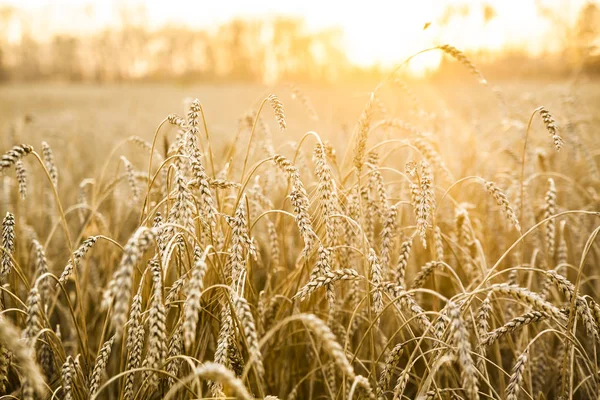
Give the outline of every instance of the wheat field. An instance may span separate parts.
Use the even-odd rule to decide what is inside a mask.
[[[394,73],[373,88],[305,90],[293,85],[164,89],[155,87],[108,89],[9,86],[2,89],[2,124],[0,174],[1,249],[0,392],[7,399],[386,399],[598,399],[600,380],[597,347],[600,343],[599,248],[596,239],[600,225],[599,122],[597,84],[584,79],[550,84],[540,82],[493,85],[460,50],[446,45],[438,48],[466,67],[457,82],[438,82],[423,88]]]

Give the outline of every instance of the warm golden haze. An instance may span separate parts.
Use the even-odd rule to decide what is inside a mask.
[[[15,78],[73,79],[77,80],[168,79],[177,78],[211,80],[227,77],[271,83],[288,79],[319,80],[354,80],[357,74],[373,78],[374,68],[389,70],[413,54],[423,49],[449,43],[472,54],[480,54],[481,62],[500,62],[514,72],[529,71],[523,64],[534,60],[552,73],[565,73],[552,66],[559,60],[566,60],[565,68],[573,69],[590,62],[590,56],[597,57],[599,17],[595,3],[583,0],[493,1],[430,0],[415,2],[372,1],[367,8],[360,3],[345,3],[341,12],[339,3],[334,1],[275,2],[263,0],[254,2],[227,0],[205,7],[204,3],[179,0],[168,2],[128,0],[124,1],[27,0],[17,2],[5,1],[1,9],[0,43],[3,49],[2,65]],[[439,54],[428,53],[411,61],[406,71],[417,77],[439,70],[442,58]],[[116,63],[111,69],[101,63],[108,56]],[[27,54],[17,54],[20,47]]]
[[[600,59],[598,53],[600,8],[593,2],[399,2],[348,3],[344,9],[331,2],[151,2],[46,2],[30,0],[2,10],[0,29],[0,397],[23,400],[197,400],[285,400],[308,399],[345,400],[588,400],[600,394],[600,287],[598,234],[600,230]],[[57,30],[56,21],[74,20]]]

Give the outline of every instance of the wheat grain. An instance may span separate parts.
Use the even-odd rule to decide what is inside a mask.
[[[37,287],[32,287],[26,300],[27,309],[26,328],[23,332],[23,337],[30,345],[34,345],[34,342],[38,334],[42,327],[41,316],[42,309],[40,296]]]
[[[417,177],[417,183],[411,183],[411,200],[417,222],[417,230],[421,239],[423,246],[427,247],[426,238],[426,233],[430,223],[430,219],[435,210],[435,201],[431,171],[428,163],[422,161],[419,165],[418,173],[414,173]]]
[[[411,285],[412,290],[413,289],[422,287],[423,285],[430,275],[432,275],[435,270],[440,268],[444,266],[444,264],[438,261],[432,261],[425,264],[421,269],[418,274],[414,279]]]
[[[231,242],[229,252],[228,265],[228,269],[230,272],[232,285],[237,284],[239,279],[246,273],[246,259],[244,251],[248,244],[247,235],[246,199],[246,195],[243,195],[236,209],[234,218],[230,219],[230,224],[232,227]]]
[[[529,353],[529,346],[521,354],[518,358],[513,368],[509,383],[506,389],[506,395],[507,400],[518,400],[518,396],[521,386],[523,382],[523,377]]]
[[[330,354],[338,368],[351,380],[355,379],[356,375],[341,346],[336,340],[335,336],[326,324],[316,316],[311,314],[299,314],[298,317],[322,342],[324,349]]]
[[[167,364],[166,369],[170,376],[167,379],[167,386],[170,387],[174,386],[175,380],[172,376],[178,377],[182,361],[179,357],[184,351],[183,324],[179,323],[174,330],[169,342],[168,349],[168,359],[170,360]]]
[[[356,132],[357,141],[354,150],[354,166],[359,172],[362,168],[364,163],[365,151],[369,132],[373,115],[373,109],[374,95],[372,92],[367,103],[363,109],[357,123]]]
[[[518,232],[520,230],[520,225],[516,215],[509,203],[506,195],[498,188],[494,182],[486,181],[485,184],[486,190],[491,194],[498,205],[502,207],[503,212]]]
[[[556,189],[554,181],[552,178],[548,178],[548,183],[549,187],[546,193],[545,201],[544,214],[543,218],[546,219],[552,216],[556,213]],[[546,246],[549,256],[553,258],[555,251],[555,243],[556,221],[554,218],[546,223]]]
[[[397,209],[395,206],[391,206],[386,210],[386,214],[383,223],[383,227],[381,233],[381,244],[380,257],[382,270],[384,275],[389,273],[390,271],[391,254],[393,251],[394,239],[396,232]]]
[[[214,362],[222,365],[225,367],[231,367],[230,356],[229,357],[230,349],[230,337],[234,334],[232,317],[231,316],[231,311],[228,304],[223,304],[221,311],[221,322],[214,358]],[[219,382],[213,381],[210,386],[211,391],[214,397],[223,397],[222,386]]]
[[[380,263],[375,251],[371,248],[369,251],[368,260],[370,268],[371,281],[373,286],[372,290],[373,310],[374,315],[377,316],[382,312],[383,308],[383,299],[380,287],[383,277]]]
[[[200,299],[204,286],[203,280],[207,270],[207,265],[205,255],[201,254],[199,248],[195,248],[195,262],[188,285],[188,294],[184,304],[184,310],[183,331],[185,347],[189,349],[191,348],[195,341],[196,331],[201,306]]]
[[[114,336],[104,343],[99,352],[94,366],[90,380],[90,396],[93,396],[97,393],[101,380],[106,372],[107,363],[111,353],[114,340]]]
[[[138,199],[139,199],[140,193],[139,189],[136,183],[135,173],[134,168],[131,162],[125,157],[121,155],[121,160],[124,165],[126,170],[127,178],[132,194],[133,203],[137,203]]]
[[[18,185],[18,189],[21,199],[26,199],[27,193],[27,173],[24,164],[22,160],[18,160],[15,164],[15,168]]]
[[[467,57],[464,53],[453,46],[446,44],[444,45],[438,46],[439,49],[456,59],[462,64],[466,67],[478,78],[480,83],[486,86],[488,82],[477,68]]]
[[[64,285],[67,281],[70,276],[78,265],[81,260],[95,244],[97,240],[97,236],[91,236],[84,240],[77,250],[75,250],[67,265],[64,269],[59,278],[59,283]]]
[[[215,181],[210,179],[207,174],[202,160],[203,156],[197,146],[193,145],[190,155],[190,162],[192,167],[193,175],[198,185],[200,194],[200,209],[205,220],[209,221],[210,226],[214,228],[216,224],[216,213],[211,189],[210,185],[215,185]]]
[[[46,169],[47,169],[53,185],[58,188],[58,171],[54,159],[53,151],[48,143],[44,141],[41,142],[42,148],[42,153],[43,159]]]
[[[433,232],[435,249],[436,259],[441,262],[444,260],[444,247],[442,237],[441,229],[436,225]]]
[[[127,350],[128,348],[126,369],[129,370],[138,368],[141,362],[143,347],[144,336],[145,332],[141,317],[142,309],[142,299],[139,293],[133,297],[128,323],[128,330],[126,344]],[[131,399],[133,395],[135,377],[135,373],[129,372],[126,376],[123,392],[123,398],[127,400]]]
[[[404,343],[396,344],[388,354],[385,360],[384,366],[380,374],[378,385],[381,391],[386,390],[387,386],[388,387],[394,372],[393,370],[398,364],[403,353],[404,347]]]
[[[308,210],[310,202],[307,195],[299,175],[298,168],[291,163],[288,159],[280,155],[275,155],[273,160],[283,171],[287,173],[292,185],[292,190],[290,194],[290,199],[294,208],[295,218],[300,232],[303,238],[305,245],[304,253],[308,253],[312,248],[315,241],[315,234],[311,222]]]
[[[74,396],[73,395],[73,376],[74,372],[73,360],[71,356],[68,356],[62,368],[61,374],[62,386],[63,400],[73,400]]]
[[[339,213],[339,201],[336,188],[329,165],[327,164],[324,146],[320,143],[315,146],[314,157],[316,167],[315,172],[319,181],[317,190],[320,198],[320,203],[325,221],[326,235],[324,241],[325,246],[333,246],[337,237],[338,225],[337,220],[333,218],[333,215]]]
[[[185,128],[186,127],[186,123],[184,118],[175,114],[169,114],[167,118],[168,122],[173,125],[177,126],[181,128]]]
[[[392,283],[385,283],[383,286],[386,291],[392,296],[393,300],[398,300],[403,308],[409,311],[412,316],[416,318],[417,323],[425,330],[429,328],[431,324],[428,317],[423,309],[415,300],[411,294],[406,292],[403,287]]]
[[[9,322],[4,318],[0,318],[0,342],[2,342],[4,348],[11,352],[14,364],[19,366],[22,374],[26,380],[27,384],[40,396],[45,392],[44,380],[41,372],[34,360],[31,347],[18,340],[21,336],[16,327]]]
[[[166,333],[166,318],[165,309],[162,296],[162,271],[160,267],[160,263],[155,259],[150,261],[149,266],[152,275],[153,287],[153,292],[150,304],[148,319],[148,348],[143,365],[155,370],[160,369],[165,360],[167,351]],[[157,377],[155,372],[146,370],[143,375],[143,381],[147,380],[150,387],[155,387],[157,384]]]
[[[318,289],[332,284],[337,281],[344,280],[351,280],[358,279],[359,277],[358,273],[352,269],[345,268],[340,270],[335,270],[328,272],[309,281],[306,285],[299,289],[294,298],[299,300],[300,302],[304,301],[313,293]]]
[[[273,110],[276,119],[280,129],[282,131],[286,130],[287,126],[286,123],[286,119],[284,110],[283,105],[277,96],[273,94],[270,94],[267,99],[269,103]]]
[[[557,307],[542,299],[538,294],[521,287],[515,285],[501,284],[495,284],[490,287],[491,291],[506,295],[510,295],[518,300],[550,315],[558,320],[564,320],[564,316]]]
[[[575,286],[563,276],[557,273],[556,270],[550,270],[545,272],[546,276],[566,295],[570,302],[575,295],[575,307],[576,311],[581,317],[584,325],[589,335],[593,337],[596,341],[600,342],[600,334],[591,310],[584,298],[575,293]]]
[[[24,144],[20,144],[22,145],[17,145],[3,155],[0,159],[0,175],[4,174],[5,170],[16,164],[20,160],[34,150],[31,146]]]
[[[407,369],[404,369],[398,378],[395,385],[393,393],[393,400],[399,400],[401,399],[401,395],[404,391],[409,381],[410,377],[409,373]]]
[[[124,254],[121,260],[119,268],[115,272],[105,295],[105,303],[114,302],[112,315],[111,318],[113,326],[117,329],[117,340],[119,337],[120,328],[125,324],[133,282],[133,270],[140,260],[145,251],[150,247],[152,242],[156,235],[155,232],[148,228],[142,227],[137,230],[129,240],[124,249]]]
[[[461,367],[461,377],[463,387],[470,399],[479,399],[477,373],[471,353],[471,345],[469,339],[469,334],[466,328],[463,320],[461,316],[459,307],[455,304],[449,302],[448,307],[448,313],[451,323],[451,330],[454,345],[458,348],[458,360]]]
[[[413,236],[402,243],[400,249],[400,253],[397,264],[396,264],[394,281],[398,284],[402,286],[405,284],[405,276],[406,270],[412,247]]]
[[[559,240],[556,257],[557,265],[562,265],[568,263],[568,248],[567,241],[565,235],[565,229],[566,221],[560,221],[559,230]]]
[[[36,257],[36,268],[38,277],[40,277],[48,272],[48,262],[43,246],[39,243],[37,239],[33,239],[32,242],[35,251]],[[45,278],[43,279],[38,279],[38,285],[42,301],[49,301],[52,289],[50,283],[49,278]]]
[[[476,329],[478,340],[479,340],[478,351],[482,356],[476,359],[477,369],[484,372],[485,366],[485,359],[486,351],[482,343],[482,339],[487,335],[489,328],[489,324],[488,320],[490,316],[492,309],[491,305],[490,296],[488,295],[482,302],[477,313],[476,320]]]
[[[249,305],[246,299],[240,296],[237,296],[234,301],[234,306],[237,318],[240,322],[243,329],[244,336],[247,342],[249,352],[254,359],[255,367],[259,380],[263,380],[265,376],[265,370],[257,334],[254,318]]]
[[[195,368],[194,374],[209,380],[225,384],[233,390],[239,400],[251,400],[252,397],[241,381],[229,370],[222,365],[215,363],[207,362]]]
[[[563,145],[563,140],[558,134],[558,128],[555,121],[553,117],[547,109],[541,106],[538,110],[541,117],[545,125],[548,132],[552,138],[555,146],[556,150],[559,151]]]
[[[1,262],[0,276],[4,281],[12,270],[14,263],[12,257],[15,250],[15,222],[14,215],[9,212],[7,212],[2,224],[2,241]]]
[[[9,370],[11,363],[11,353],[4,345],[0,344],[0,393],[5,393],[6,391],[7,384],[9,384]]]
[[[481,341],[481,346],[489,346],[502,337],[507,334],[515,331],[533,323],[536,322],[545,320],[549,318],[548,313],[536,311],[531,311],[515,318],[508,322],[504,325],[490,332],[486,332]]]

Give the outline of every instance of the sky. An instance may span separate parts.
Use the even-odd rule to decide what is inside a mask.
[[[556,36],[563,23],[573,21],[585,0],[382,0],[356,1],[308,0],[295,1],[248,0],[168,0],[0,0],[0,4],[10,4],[23,10],[34,30],[41,35],[52,33],[90,33],[115,23],[117,12],[125,4],[135,11],[135,4],[143,4],[146,11],[144,19],[152,28],[168,24],[182,24],[194,28],[210,29],[235,17],[258,18],[280,15],[296,16],[304,18],[309,29],[317,30],[329,27],[342,28],[344,48],[350,60],[362,66],[378,64],[389,66],[395,64],[414,52],[433,45],[448,43],[465,50],[513,48],[535,53],[560,47],[560,43],[548,38]],[[419,59],[421,69],[439,62],[437,52]],[[552,21],[542,16],[536,3],[552,10],[558,21]],[[494,10],[490,19],[483,18],[486,4]],[[427,29],[422,29],[426,23],[431,23]],[[138,17],[134,11],[132,17]]]

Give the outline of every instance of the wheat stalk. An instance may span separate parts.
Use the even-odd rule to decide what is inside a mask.
[[[332,284],[337,281],[344,280],[351,280],[358,279],[359,277],[358,273],[352,269],[345,268],[345,269],[329,271],[311,280],[296,293],[293,298],[297,299],[301,302],[305,301],[308,297],[318,289]]]
[[[0,175],[4,174],[5,170],[16,164],[20,160],[25,156],[32,152],[33,148],[31,146],[24,144],[15,146],[4,154],[0,159]]]
[[[2,224],[2,240],[1,263],[0,276],[4,281],[12,270],[14,265],[12,257],[15,250],[15,222],[14,215],[9,212],[7,212]]]
[[[381,233],[381,244],[380,257],[383,274],[389,273],[390,269],[391,255],[394,245],[394,239],[396,231],[397,209],[395,206],[390,206],[387,210],[383,223],[383,227]]]
[[[422,287],[425,282],[433,273],[436,269],[439,269],[445,265],[441,262],[437,261],[432,261],[425,264],[421,269],[418,274],[414,279],[411,285],[412,290],[413,289]]]
[[[78,249],[74,251],[72,256],[69,260],[68,264],[64,269],[59,278],[59,283],[64,285],[79,263],[92,247],[93,247],[97,240],[97,236],[91,236],[84,240]]]
[[[270,94],[267,99],[270,105],[273,110],[276,119],[280,129],[282,131],[286,130],[287,126],[286,123],[286,119],[284,110],[283,105],[277,96],[273,94]]]
[[[544,300],[537,294],[519,286],[506,284],[495,284],[490,287],[492,292],[496,292],[504,295],[508,295],[513,297],[532,307],[542,311],[560,321],[564,320],[564,316],[557,307]]]
[[[208,268],[205,255],[201,253],[199,248],[195,248],[195,262],[188,285],[188,294],[184,304],[183,332],[185,347],[189,349],[192,347],[195,341],[197,325],[201,306],[200,299],[204,286],[204,277]]]
[[[18,160],[15,164],[15,170],[18,183],[18,189],[21,199],[26,199],[27,193],[27,173],[24,164],[22,160]]]
[[[256,370],[259,380],[263,380],[265,376],[265,371],[261,352],[254,318],[249,305],[246,299],[240,296],[236,296],[234,302],[234,306],[237,318],[240,322],[243,329],[244,336],[248,345],[248,349],[254,360]]]
[[[369,132],[373,115],[373,111],[374,94],[372,93],[367,103],[363,109],[357,122],[356,133],[357,141],[354,150],[354,166],[359,172],[362,168],[364,163],[365,151]]]
[[[451,56],[457,60],[466,67],[478,78],[480,83],[487,86],[488,82],[477,68],[467,57],[462,51],[448,44],[444,45],[438,46],[438,48],[447,54]]]
[[[245,387],[242,381],[235,377],[232,371],[217,363],[207,362],[195,368],[194,374],[203,378],[208,379],[214,382],[218,382],[229,386],[234,392],[237,398],[241,400],[250,400],[253,398]]]
[[[398,300],[403,308],[409,311],[411,315],[415,317],[418,324],[424,329],[429,329],[431,323],[424,310],[415,300],[411,294],[405,291],[403,287],[389,282],[383,285],[384,289],[392,296],[393,300]]]
[[[42,148],[42,154],[44,163],[51,179],[52,183],[55,187],[58,187],[58,171],[54,159],[53,151],[48,143],[44,141],[41,142]]]
[[[149,267],[152,275],[153,287],[152,297],[150,301],[150,305],[148,319],[148,348],[143,365],[155,370],[160,369],[166,358],[167,348],[166,315],[162,291],[162,272],[159,261],[154,259],[149,262]],[[148,382],[149,387],[153,387],[157,385],[157,377],[155,372],[146,370],[143,374],[143,380]]]
[[[545,201],[544,214],[543,218],[547,219],[556,213],[556,189],[554,181],[552,178],[548,178],[548,183],[549,187],[545,197]],[[556,224],[556,220],[552,219],[546,223],[546,246],[549,256],[553,258],[555,251],[555,242]]]
[[[384,390],[388,387],[394,372],[393,370],[399,362],[403,353],[404,347],[404,343],[399,343],[393,347],[386,357],[383,369],[382,369],[378,383],[378,386],[382,392]]]
[[[383,298],[380,287],[381,283],[383,279],[381,266],[378,258],[374,250],[371,248],[369,251],[368,260],[370,268],[371,280],[373,287],[372,292],[373,308],[373,312],[376,317],[382,312],[383,308]]]
[[[506,389],[506,395],[507,400],[518,400],[518,396],[521,386],[523,382],[523,376],[529,353],[529,346],[521,354],[518,358],[513,368],[509,383]]]
[[[477,372],[471,353],[471,345],[469,339],[469,334],[460,313],[459,307],[453,303],[448,303],[448,316],[451,322],[451,328],[453,344],[458,348],[458,360],[461,367],[461,373],[462,385],[467,394],[470,399],[479,399]]]
[[[133,298],[128,323],[128,330],[126,343],[126,347],[128,350],[126,368],[128,370],[138,368],[141,363],[145,330],[142,321],[142,299],[140,294],[136,294]],[[135,377],[134,373],[131,372],[126,375],[123,393],[123,398],[126,400],[132,399],[133,395]]]
[[[62,367],[61,375],[63,399],[66,400],[73,400],[74,397],[73,392],[73,388],[74,372],[73,360],[71,356],[68,356],[65,362]]]
[[[548,132],[552,138],[555,146],[556,150],[559,151],[563,145],[563,140],[558,134],[558,128],[555,121],[553,116],[550,113],[545,107],[540,107],[538,110],[541,117],[545,125]]]
[[[89,390],[92,397],[97,393],[101,380],[106,372],[107,363],[111,353],[114,340],[114,336],[104,343],[99,352],[94,366],[90,380],[90,386]]]
[[[494,182],[486,181],[485,184],[486,189],[492,196],[498,205],[501,206],[504,213],[509,221],[510,221],[517,231],[520,231],[520,225],[517,217],[513,209],[510,205],[508,201],[507,196],[498,188]]]
[[[481,341],[481,346],[489,346],[502,337],[507,334],[522,328],[535,322],[542,321],[550,317],[546,312],[532,311],[516,317],[502,326],[490,332],[486,332]]]
[[[129,307],[129,301],[131,297],[133,270],[140,260],[146,250],[150,247],[152,242],[156,235],[153,230],[141,226],[129,240],[124,249],[124,253],[119,267],[115,272],[107,290],[104,300],[105,304],[109,304],[114,301],[111,321],[113,325],[117,330],[117,340],[119,337],[120,328],[125,324],[127,317],[127,311]]]
[[[326,324],[316,316],[311,314],[300,314],[297,316],[322,342],[323,348],[330,354],[336,365],[350,380],[354,380],[356,376],[352,367],[346,356],[342,347],[336,340],[335,336]]]

